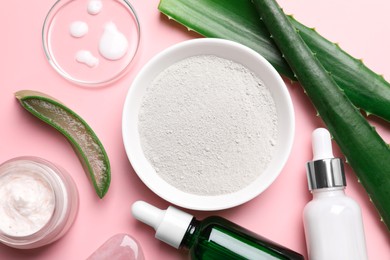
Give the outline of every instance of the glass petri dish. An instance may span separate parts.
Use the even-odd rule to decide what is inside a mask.
[[[53,68],[64,78],[80,85],[87,86],[102,86],[118,79],[125,74],[136,54],[139,45],[140,37],[140,24],[136,13],[132,5],[126,0],[101,0],[102,6],[101,11],[96,14],[89,14],[88,9],[89,1],[100,1],[98,0],[58,0],[52,7],[48,13],[43,24],[42,35],[43,46],[46,57]],[[105,58],[99,51],[99,42],[104,33],[105,27],[108,23],[114,23],[118,31],[126,37],[128,44],[127,52],[120,58],[115,60]],[[73,37],[70,31],[71,23],[78,21],[85,23],[88,27],[87,33],[81,37]],[[95,66],[91,66],[76,60],[76,56],[79,51],[88,51],[99,61]]]

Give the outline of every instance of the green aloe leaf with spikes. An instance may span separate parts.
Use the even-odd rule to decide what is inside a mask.
[[[263,22],[267,27],[280,51],[284,54],[286,60],[296,75],[302,86],[344,154],[348,159],[357,176],[383,218],[384,222],[390,230],[390,149],[375,130],[367,121],[350,101],[345,92],[340,89],[335,80],[326,70],[304,41],[299,31],[285,15],[278,5],[275,0],[254,0],[254,4]]]
[[[294,74],[275,45],[262,21],[259,20],[258,15],[250,0],[160,0],[159,10],[170,18],[176,21],[206,37],[222,38],[232,40],[247,45],[262,55],[282,74],[290,79],[295,80]],[[319,35],[314,29],[304,26],[289,15],[289,20],[298,31],[302,38],[324,67],[330,74],[355,106],[364,110],[367,114],[374,114],[390,122],[390,85],[382,76],[378,75],[364,65],[362,61],[354,58],[344,51],[336,44],[329,41]]]

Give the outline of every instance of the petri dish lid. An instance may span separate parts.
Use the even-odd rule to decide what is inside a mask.
[[[51,65],[62,77],[79,85],[95,87],[104,85],[112,82],[118,79],[126,73],[137,52],[140,39],[140,24],[136,13],[132,5],[126,0],[58,0],[51,8],[48,13],[43,24],[42,35],[43,48],[47,59]],[[99,44],[102,37],[104,35],[107,24],[114,24],[117,32],[123,35],[127,40],[128,46],[124,55],[119,58],[114,59],[108,59],[103,56],[99,50]],[[88,27],[84,35],[80,37],[73,36],[71,32],[71,24],[75,22],[81,22]],[[76,57],[80,51],[86,52],[94,57],[95,64],[88,65],[84,62],[77,61]],[[87,9],[92,2],[100,2],[101,6],[100,11],[93,13]]]

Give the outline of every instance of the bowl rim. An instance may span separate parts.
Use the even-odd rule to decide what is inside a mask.
[[[295,132],[295,121],[294,110],[290,95],[286,86],[282,78],[272,65],[262,56],[250,48],[238,43],[229,40],[209,38],[198,38],[184,41],[167,48],[156,55],[144,65],[135,78],[128,91],[125,101],[122,114],[122,136],[125,149],[128,158],[135,172],[145,185],[157,195],[167,201],[178,206],[189,209],[205,211],[220,210],[234,207],[247,202],[256,197],[269,187],[281,173],[289,157],[293,144]],[[148,76],[148,74],[154,67],[158,67],[160,62],[165,59],[171,65],[182,59],[202,54],[193,54],[194,50],[209,45],[221,48],[238,50],[244,52],[253,57],[270,75],[278,86],[278,88],[281,93],[284,104],[286,116],[284,120],[287,127],[285,142],[281,154],[274,154],[274,157],[279,157],[279,163],[274,168],[274,173],[267,179],[268,181],[262,187],[254,191],[252,187],[249,193],[245,190],[256,183],[259,178],[246,187],[236,192],[219,195],[205,196],[187,193],[176,188],[169,184],[154,172],[154,178],[158,180],[151,180],[145,173],[145,167],[152,167],[143,154],[142,147],[140,151],[134,151],[131,141],[132,137],[139,141],[139,137],[133,137],[129,134],[132,127],[134,127],[138,130],[138,126],[132,126],[134,122],[130,123],[132,114],[136,113],[136,118],[138,118],[138,111],[131,110],[132,102],[140,88],[147,88],[140,84],[144,77],[148,77],[153,79],[163,70],[168,66],[161,67],[154,77]],[[181,59],[168,59],[171,55],[184,50],[190,50],[188,55],[184,55]],[[148,162],[140,162],[135,155],[138,152],[142,153],[142,157]],[[155,181],[164,186],[163,188],[156,186]],[[222,58],[229,59],[228,57],[221,55],[215,55]],[[167,192],[165,185],[170,186]],[[278,106],[276,100],[274,105]],[[173,191],[174,195],[168,193]],[[240,62],[245,66],[244,62]],[[261,80],[263,79],[258,75]]]
[[[117,2],[121,2],[124,7],[128,9],[131,14],[133,15],[137,32],[137,38],[136,45],[133,56],[122,70],[115,74],[111,77],[104,80],[94,81],[77,79],[73,77],[63,70],[60,65],[56,62],[51,50],[49,46],[49,31],[51,23],[54,18],[57,14],[59,10],[69,2],[72,2],[76,0],[57,0],[51,7],[47,13],[44,20],[42,27],[41,34],[42,45],[45,57],[49,63],[59,75],[69,81],[81,86],[92,87],[99,87],[107,85],[123,77],[130,68],[138,52],[139,47],[141,39],[141,27],[139,18],[135,9],[131,3],[127,0],[112,0]]]

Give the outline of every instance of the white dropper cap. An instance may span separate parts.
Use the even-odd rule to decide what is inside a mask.
[[[156,231],[155,237],[160,240],[178,249],[183,239],[188,227],[193,219],[193,216],[189,214],[179,210],[171,206],[168,207],[167,210],[162,210],[151,205],[143,201],[136,201],[132,206],[132,215],[138,220],[154,228]]]
[[[323,128],[318,128],[312,132],[313,161],[308,162],[306,166],[309,190],[313,190],[325,188],[345,187],[346,183],[343,165],[340,158],[334,158],[332,150],[331,138],[330,134],[327,129]]]
[[[328,130],[324,128],[318,128],[312,132],[312,138],[313,159],[313,161],[317,160],[334,158],[334,156],[332,150],[331,138],[330,134]]]

